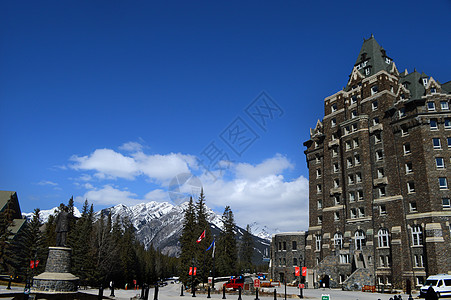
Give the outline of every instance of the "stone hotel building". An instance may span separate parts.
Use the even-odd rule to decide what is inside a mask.
[[[306,264],[309,269],[308,281],[326,283],[332,287],[359,288],[363,285],[403,288],[422,284],[427,276],[440,273],[451,273],[451,205],[450,201],[451,167],[451,82],[441,83],[426,73],[399,71],[392,57],[371,37],[364,41],[345,88],[324,99],[324,116],[310,132],[310,139],[304,143],[309,172],[309,227],[306,242]]]

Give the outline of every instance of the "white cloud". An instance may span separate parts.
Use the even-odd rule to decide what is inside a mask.
[[[147,193],[144,197],[145,201],[168,202],[170,202],[169,196],[167,191],[161,189],[157,189]]]
[[[54,182],[46,180],[43,180],[39,182],[38,181],[37,185],[45,186],[49,185],[50,186],[58,186],[58,184]]]
[[[279,174],[283,171],[288,168],[293,168],[293,165],[289,162],[287,158],[277,153],[276,156],[272,158],[266,160],[259,164],[255,166],[245,163],[240,163],[235,165],[236,174],[238,178],[245,178],[250,180],[254,180],[260,178],[273,174]]]
[[[141,151],[143,147],[140,143],[134,142],[128,142],[126,143],[125,143],[119,147],[119,150],[133,152]]]
[[[76,196],[75,201],[82,203],[87,199],[91,203],[96,205],[113,206],[119,204],[124,204],[129,206],[138,204],[144,202],[140,199],[138,199],[136,194],[126,190],[120,190],[110,185],[106,185],[99,189],[92,189],[87,192],[82,196]]]

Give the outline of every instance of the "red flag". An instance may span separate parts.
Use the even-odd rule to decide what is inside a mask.
[[[191,266],[189,269],[189,275],[192,275],[193,268]]]
[[[300,276],[300,267],[295,267],[295,276]]]
[[[196,276],[196,273],[197,269],[198,268],[194,267],[194,271],[193,275]]]
[[[205,229],[197,240],[197,243],[200,243],[202,240],[203,239],[205,238]]]
[[[35,263],[32,259],[30,262],[30,268],[33,269],[35,265]]]

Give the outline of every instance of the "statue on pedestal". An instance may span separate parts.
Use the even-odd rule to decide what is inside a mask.
[[[67,234],[69,230],[69,215],[67,206],[61,203],[60,207],[60,211],[57,217],[56,218],[56,246],[59,247],[67,247]]]

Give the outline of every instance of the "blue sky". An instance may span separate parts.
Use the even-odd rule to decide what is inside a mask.
[[[399,70],[422,71],[443,83],[450,80],[450,25],[451,1],[439,1],[381,1],[377,2],[351,1],[45,1],[1,1],[0,6],[0,119],[1,156],[0,190],[17,190],[22,210],[27,213],[35,208],[48,209],[68,200],[73,195],[79,207],[86,198],[98,209],[121,203],[134,204],[150,200],[176,202],[167,192],[169,183],[177,174],[195,174],[204,187],[208,205],[221,214],[225,205],[230,205],[240,226],[255,222],[285,231],[307,229],[308,173],[302,143],[309,138],[309,130],[323,114],[323,99],[345,86],[363,41],[372,34],[394,60]],[[217,161],[205,166],[213,155]],[[255,116],[258,108],[263,116]]]

